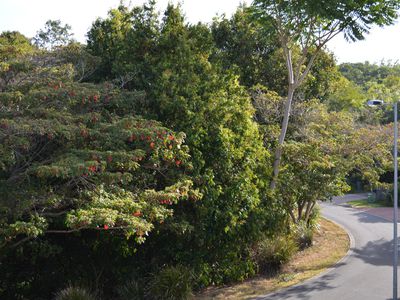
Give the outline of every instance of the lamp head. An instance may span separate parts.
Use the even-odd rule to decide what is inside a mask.
[[[373,107],[380,106],[384,105],[384,101],[382,100],[376,99],[372,99],[374,100],[368,100],[366,105],[370,107]]]

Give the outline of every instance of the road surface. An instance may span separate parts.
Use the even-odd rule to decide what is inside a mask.
[[[295,286],[255,299],[272,300],[295,299],[300,300],[371,300],[392,299],[393,291],[392,263],[393,251],[393,226],[391,222],[381,217],[375,216],[363,211],[344,206],[331,203],[321,205],[323,216],[339,224],[350,233],[352,243],[349,255],[330,270],[320,276]],[[340,204],[346,201],[335,201]]]

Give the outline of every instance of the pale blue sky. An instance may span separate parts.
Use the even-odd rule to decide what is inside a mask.
[[[70,24],[77,40],[85,42],[85,34],[90,27],[92,22],[98,17],[105,17],[109,9],[117,6],[121,0],[0,0],[0,32],[6,30],[17,30],[29,37],[33,37],[38,29],[43,27],[48,18],[54,20],[59,19],[64,23]],[[366,40],[349,44],[340,36],[330,43],[329,47],[334,53],[339,62],[362,62],[366,61],[377,62],[384,60],[400,61],[400,23],[383,29],[375,27]],[[250,3],[250,0],[187,0],[182,3],[188,22],[195,23],[199,21],[210,22],[215,15],[225,13],[228,17],[233,13],[240,2]],[[168,0],[158,0],[158,7],[161,11],[166,7]],[[132,5],[142,4],[145,0],[131,0]]]

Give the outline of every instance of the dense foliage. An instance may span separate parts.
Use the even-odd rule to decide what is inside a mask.
[[[195,212],[193,232],[186,247],[192,248],[195,255],[192,260],[200,260],[207,284],[211,281],[218,282],[246,277],[249,271],[239,269],[228,271],[228,260],[243,261],[242,253],[246,251],[246,245],[253,239],[257,238],[258,230],[271,223],[272,213],[261,209],[265,205],[273,206],[265,193],[268,179],[268,153],[263,147],[259,135],[257,126],[252,119],[253,111],[250,100],[234,74],[222,71],[219,66],[210,64],[211,55],[214,49],[210,30],[201,24],[189,27],[185,23],[179,7],[168,6],[161,25],[157,25],[155,13],[146,6],[141,9],[134,9],[131,13],[139,16],[132,19],[123,16],[129,13],[122,7],[112,12],[107,20],[98,20],[91,32],[89,46],[94,55],[102,55],[97,46],[102,44],[98,37],[109,37],[113,35],[105,25],[117,21],[117,17],[132,22],[126,34],[131,38],[119,42],[121,53],[125,53],[129,50],[129,58],[113,59],[114,66],[124,66],[124,70],[118,70],[120,75],[134,73],[145,74],[146,84],[134,80],[126,84],[131,88],[144,88],[148,96],[146,105],[140,108],[142,114],[155,117],[174,129],[187,132],[187,141],[193,161],[194,171],[194,180],[204,196]],[[146,59],[152,62],[152,72],[141,69],[141,65],[136,64],[136,57],[141,57],[143,49],[137,49],[134,45],[143,44],[143,37],[152,48],[144,50]],[[147,15],[143,24],[152,35],[141,35],[142,27],[137,27],[135,21],[143,14]],[[222,260],[224,265],[211,271],[210,266]],[[272,226],[268,225],[265,230],[272,230]],[[109,60],[107,56],[103,56],[103,61]]]
[[[231,18],[218,17],[210,24],[186,24],[181,7],[169,5],[160,20],[152,0],[143,5],[131,8],[122,4],[111,10],[106,18],[95,20],[88,33],[87,46],[72,40],[69,26],[57,21],[48,21],[32,41],[17,32],[4,32],[0,36],[0,295],[2,299],[49,299],[53,297],[94,297],[108,299],[186,299],[194,290],[210,285],[243,280],[259,272],[270,274],[290,259],[297,249],[310,245],[318,215],[315,203],[350,190],[349,178],[359,180],[369,188],[388,187],[386,179],[391,161],[389,109],[366,108],[363,102],[370,97],[390,99],[400,82],[396,66],[344,65],[337,67],[331,53],[311,46],[304,55],[300,43],[290,44],[291,56],[299,65],[299,72],[307,67],[302,60],[303,55],[313,61],[293,95],[293,105],[284,145],[278,142],[287,94],[290,90],[285,63],[281,58],[286,52],[268,17],[257,23],[254,7],[241,6]],[[387,1],[388,11],[381,19],[375,10],[363,23],[342,23],[350,38],[359,38],[369,23],[389,24],[394,18],[392,11],[396,1]],[[271,190],[273,160],[271,154],[279,148],[282,153],[282,161],[276,187]],[[307,6],[305,12],[316,16],[329,25],[329,15],[313,6]],[[363,1],[354,1],[361,17],[366,18]],[[284,1],[257,1],[258,5],[275,2],[290,10]]]

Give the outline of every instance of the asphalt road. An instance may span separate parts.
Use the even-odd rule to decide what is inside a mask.
[[[339,224],[349,232],[352,240],[351,248],[348,256],[341,261],[330,270],[316,278],[308,280],[301,284],[262,297],[254,298],[259,300],[263,299],[268,300],[298,299],[315,300],[368,300],[393,299],[393,279],[392,274],[393,238],[393,228],[392,223],[382,218],[368,214],[364,212],[344,206],[340,206],[333,204],[321,204],[323,216]]]

